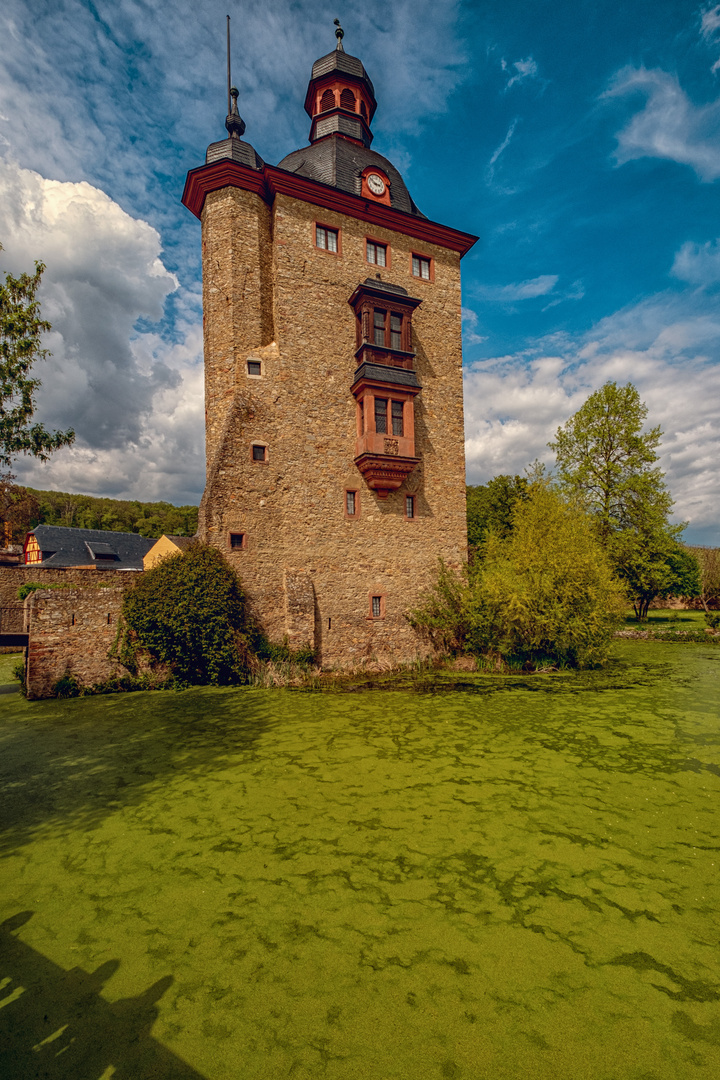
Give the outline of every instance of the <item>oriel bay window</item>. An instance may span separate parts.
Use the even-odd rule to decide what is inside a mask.
[[[367,279],[353,294],[350,300],[357,317],[357,368],[351,391],[357,401],[355,463],[368,486],[381,498],[398,489],[416,466],[414,428],[414,400],[421,389],[414,367],[415,354],[412,348],[412,313],[421,301],[409,297],[405,289],[379,280]]]
[[[356,315],[356,356],[358,363],[367,362],[412,370],[414,366],[412,315],[420,301],[410,297],[405,289],[380,280],[369,278],[357,288],[350,299]],[[367,241],[369,252],[371,241]]]

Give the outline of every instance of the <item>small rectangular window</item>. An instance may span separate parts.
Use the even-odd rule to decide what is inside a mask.
[[[248,375],[253,376],[261,376],[261,362],[256,360],[248,360],[247,365],[247,371]]]
[[[405,502],[406,517],[409,519],[413,519],[415,515],[414,512],[414,496],[410,495],[406,495]]]
[[[338,230],[323,226],[316,225],[316,247],[335,253],[338,253]]]
[[[372,614],[373,618],[377,618],[381,617],[382,607],[382,597],[378,595],[379,596],[372,596]]]
[[[267,460],[267,449],[265,445],[259,444],[252,444],[252,457],[253,461],[263,462]]]
[[[374,344],[381,347],[385,347],[385,326],[386,312],[380,309],[374,309]]]
[[[402,349],[402,317],[397,314],[390,314],[390,347],[398,350]]]
[[[346,490],[345,496],[346,498],[346,512],[348,517],[352,517],[356,516],[357,498],[356,499],[357,494],[355,490]]]
[[[387,399],[375,398],[375,429],[377,433],[387,434]]]
[[[431,264],[429,259],[418,255],[412,255],[412,272],[414,276],[421,278],[425,280],[430,280],[431,276]]]
[[[230,533],[230,545],[231,549],[242,549],[246,546],[244,533]]]
[[[377,243],[373,241],[366,241],[367,261],[373,264],[384,267],[387,265],[387,249],[386,245]]]
[[[403,402],[392,401],[392,434],[396,436],[403,436]]]

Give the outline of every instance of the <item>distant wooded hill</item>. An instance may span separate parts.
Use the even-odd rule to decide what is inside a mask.
[[[147,502],[120,500],[68,493],[27,488],[27,492],[37,503],[32,507],[30,525],[43,524],[138,533],[147,537],[159,537],[164,534],[192,536],[197,532],[198,507],[190,505],[177,507],[167,502]]]

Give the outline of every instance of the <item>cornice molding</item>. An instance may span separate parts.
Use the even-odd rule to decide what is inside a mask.
[[[414,238],[421,241],[456,251],[462,258],[478,240],[476,236],[368,200],[342,191],[329,185],[268,165],[259,171],[230,160],[225,159],[191,170],[187,175],[181,202],[200,220],[207,193],[226,187],[236,187],[258,194],[271,206],[277,194],[283,194]]]

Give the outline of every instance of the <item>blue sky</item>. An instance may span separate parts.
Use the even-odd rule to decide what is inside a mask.
[[[204,480],[199,224],[179,203],[186,171],[203,162],[206,145],[223,136],[225,13],[233,19],[233,71],[249,141],[270,164],[307,142],[309,123],[302,106],[311,63],[334,46],[332,19],[342,18],[347,51],[361,57],[376,87],[375,147],[399,166],[418,205],[430,217],[481,236],[463,264],[468,481],[521,470],[537,456],[552,465],[547,439],[605,379],[632,380],[665,433],[662,458],[681,519],[689,520],[688,540],[719,544],[720,287],[720,6],[673,2],[460,2],[456,0],[296,0],[194,5],[184,2],[5,0],[0,17],[0,236],[2,269],[29,269],[37,256],[48,264],[42,296],[53,357],[41,370],[40,414],[47,424],[76,427],[77,443],[44,466],[21,459],[16,470],[25,481],[41,486],[136,497],[198,502]]]

